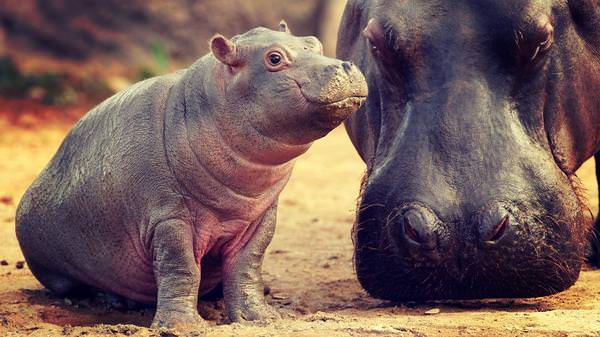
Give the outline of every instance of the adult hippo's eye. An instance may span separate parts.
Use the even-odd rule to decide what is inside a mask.
[[[380,25],[375,19],[371,19],[368,24],[363,33],[367,40],[369,49],[374,57],[386,63],[392,61],[397,58],[397,54],[395,48],[392,44],[394,38],[389,35],[391,33],[386,34]]]
[[[551,48],[554,42],[554,29],[550,21],[546,21],[542,24],[538,24],[535,30],[529,32],[517,31],[515,33],[515,40],[517,48],[520,66],[531,66],[537,64],[547,53]]]
[[[265,58],[265,62],[267,67],[269,71],[278,71],[283,69],[287,63],[286,61],[287,61],[284,55],[279,51],[271,51],[266,54]]]

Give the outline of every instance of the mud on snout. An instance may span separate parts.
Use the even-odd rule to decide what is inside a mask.
[[[300,82],[299,84],[302,94],[310,105],[313,112],[311,120],[323,129],[331,130],[339,125],[354,112],[365,102],[368,95],[368,88],[366,80],[361,71],[353,63],[337,60],[332,60],[333,63],[312,72],[313,78]]]

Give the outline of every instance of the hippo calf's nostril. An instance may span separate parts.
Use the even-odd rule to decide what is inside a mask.
[[[352,64],[348,62],[343,62],[342,65],[343,68],[346,73],[350,73],[352,69]]]

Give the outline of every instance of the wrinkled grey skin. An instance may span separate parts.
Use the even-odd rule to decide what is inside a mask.
[[[218,35],[211,41],[212,53],[201,58],[188,69],[142,82],[110,98],[88,113],[71,131],[52,160],[25,194],[17,210],[16,229],[19,242],[31,270],[43,285],[60,295],[87,288],[101,289],[141,302],[158,303],[153,327],[196,327],[203,322],[196,309],[198,296],[208,292],[222,282],[226,311],[231,321],[260,320],[278,316],[264,301],[261,267],[264,252],[274,232],[278,196],[290,176],[294,158],[305,152],[313,141],[325,135],[358,108],[367,95],[366,81],[356,67],[348,63],[322,56],[322,46],[315,37],[293,37],[282,22],[281,31],[257,28],[230,40]],[[278,68],[269,66],[269,55],[275,51],[284,57]]]
[[[374,296],[395,300],[539,296],[560,291],[572,285],[578,277],[584,258],[592,220],[577,185],[576,170],[589,158],[600,151],[600,2],[596,0],[490,0],[422,1],[352,0],[347,3],[338,43],[338,57],[355,62],[364,73],[369,84],[369,97],[366,105],[345,122],[348,132],[367,168],[354,234],[356,271],[361,284]],[[594,241],[595,257],[600,256],[598,241]]]

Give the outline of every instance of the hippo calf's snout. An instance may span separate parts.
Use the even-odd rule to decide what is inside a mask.
[[[316,124],[317,128],[326,131],[340,124],[354,112],[366,99],[368,95],[368,87],[364,76],[357,66],[349,62],[342,61],[331,59],[326,59],[321,57],[320,62],[316,62],[318,68],[311,72],[309,76],[304,77],[297,80],[298,85],[302,94],[310,106],[312,106],[314,113],[311,118]],[[323,62],[329,63],[324,65]]]
[[[326,105],[338,103],[345,100],[352,99],[356,99],[356,101],[363,102],[366,98],[368,94],[368,88],[363,74],[355,65],[349,62],[339,61],[332,64],[327,65],[319,72],[314,73],[312,78],[306,78],[299,83],[303,96],[311,103],[319,105]]]

